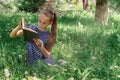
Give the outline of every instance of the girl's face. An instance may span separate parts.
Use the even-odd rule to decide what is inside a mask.
[[[50,19],[50,17],[45,16],[47,15],[42,14],[39,16],[38,23],[38,29],[41,30],[46,31],[47,26],[51,24]]]

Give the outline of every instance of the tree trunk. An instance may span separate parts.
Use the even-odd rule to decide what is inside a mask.
[[[83,8],[84,10],[88,10],[89,7],[88,0],[82,0],[83,4]]]
[[[108,23],[108,4],[107,0],[96,0],[96,6],[95,17],[95,21],[99,22],[105,25],[109,24]]]

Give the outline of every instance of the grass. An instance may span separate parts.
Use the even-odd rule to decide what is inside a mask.
[[[5,79],[6,79],[4,72],[5,69],[8,69],[10,74],[9,79],[12,80],[16,80],[29,79],[34,76],[42,80],[67,80],[70,78],[74,78],[74,80],[119,80],[120,78],[120,64],[119,60],[120,56],[120,33],[119,35],[120,30],[119,25],[120,27],[120,18],[119,20],[120,15],[116,12],[110,12],[109,21],[109,25],[107,26],[102,25],[94,22],[94,14],[91,10],[90,12],[84,11],[78,11],[70,12],[60,15],[59,14],[58,27],[58,31],[57,42],[54,47],[52,52],[53,58],[54,58],[56,63],[55,66],[51,67],[48,66],[43,62],[41,60],[37,66],[31,66],[26,64],[26,55],[27,51],[26,48],[27,48],[26,44],[23,40],[23,37],[19,37],[14,39],[9,39],[9,34],[14,27],[18,24],[21,17],[25,17],[27,23],[35,25],[37,25],[37,13],[28,13],[22,12],[12,13],[4,11],[5,12],[1,12],[0,17],[0,47],[0,79],[4,80]],[[68,63],[66,66],[62,66],[57,63],[58,59],[63,59],[67,61]]]

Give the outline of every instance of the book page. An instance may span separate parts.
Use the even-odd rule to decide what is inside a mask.
[[[22,28],[25,30],[31,31],[32,32],[37,33],[37,32],[29,28],[25,27],[25,21],[23,17],[22,20]]]
[[[34,33],[39,34],[37,32],[29,28],[25,27],[24,30],[27,30]]]

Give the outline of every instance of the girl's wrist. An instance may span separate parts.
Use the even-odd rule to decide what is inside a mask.
[[[22,29],[21,25],[18,25],[18,28],[21,29]]]

